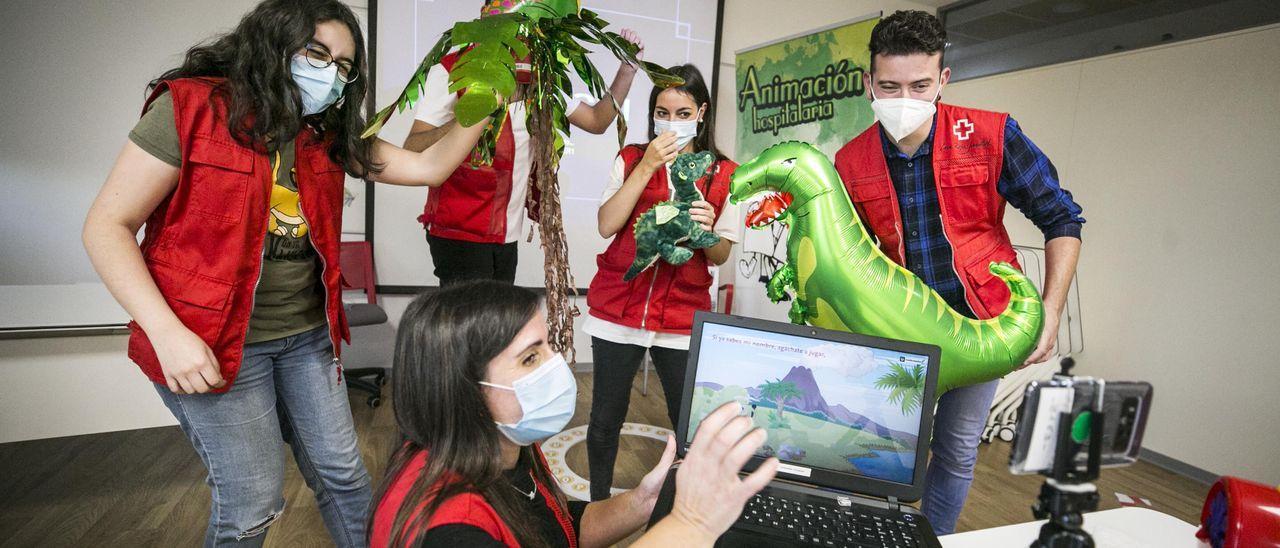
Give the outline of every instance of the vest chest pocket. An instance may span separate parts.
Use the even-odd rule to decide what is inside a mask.
[[[340,183],[345,182],[345,174],[343,166],[333,161],[328,155],[328,151],[326,147],[315,146],[308,151],[307,161],[312,170],[327,182],[330,178],[334,178]]]
[[[187,159],[190,172],[190,186],[187,190],[192,211],[206,217],[226,222],[239,222],[245,218],[245,202],[253,168],[254,152],[238,145],[201,136],[194,136]]]
[[[855,206],[860,219],[866,226],[869,233],[879,238],[886,234],[894,234],[896,230],[895,223],[896,215],[891,198],[892,184],[889,180],[881,178],[870,178],[866,179],[855,179],[851,184],[851,200]]]
[[[305,195],[306,203],[304,212],[309,215],[341,216],[344,199],[344,191],[346,176],[342,166],[329,159],[327,152],[323,147],[314,147],[308,152],[307,161],[309,171],[299,167],[300,187],[307,187],[298,189]]]
[[[988,166],[984,163],[968,163],[940,166],[936,176],[942,213],[943,217],[958,222],[974,222],[986,219],[996,210],[991,206],[994,202],[995,184],[990,180]]]

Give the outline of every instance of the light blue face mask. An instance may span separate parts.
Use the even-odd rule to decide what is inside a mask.
[[[291,72],[295,83],[300,90],[303,106],[303,115],[307,116],[321,112],[336,102],[342,94],[345,84],[338,76],[338,70],[335,63],[323,68],[316,68],[309,63],[304,55],[295,55],[291,62]]]
[[[576,404],[577,384],[572,372],[563,356],[557,353],[532,372],[513,382],[511,387],[484,382],[479,383],[493,388],[514,391],[524,416],[517,422],[508,424],[495,422],[502,433],[515,444],[526,446],[538,441],[547,439],[563,430],[573,416]]]

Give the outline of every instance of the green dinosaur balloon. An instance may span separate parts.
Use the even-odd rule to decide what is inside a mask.
[[[737,169],[731,179],[730,196],[737,203],[766,192],[765,207],[750,214],[756,226],[780,221],[790,226],[787,263],[768,281],[767,294],[776,303],[788,290],[795,293],[789,316],[792,322],[897,339],[937,344],[942,350],[938,382],[939,394],[949,389],[996,379],[1020,366],[1036,345],[1043,326],[1043,304],[1032,282],[1008,263],[992,263],[988,268],[1009,286],[1012,299],[1003,314],[987,320],[973,320],[958,313],[919,278],[884,255],[861,222],[838,175],[828,158],[810,144],[792,141],[774,145]]]
[[[706,177],[716,158],[712,152],[680,154],[674,161],[670,170],[670,177],[675,193],[674,199],[658,203],[639,217],[633,225],[636,244],[636,258],[622,279],[629,281],[654,264],[660,258],[673,265],[681,265],[693,257],[693,249],[704,249],[716,245],[721,239],[713,232],[704,231],[691,217],[689,211],[692,202],[703,199],[703,194],[697,189],[696,182]]]

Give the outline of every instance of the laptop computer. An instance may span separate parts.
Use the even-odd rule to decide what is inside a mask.
[[[768,441],[742,471],[749,474],[771,455],[781,460],[777,476],[766,488],[749,500],[740,518],[715,546],[823,546],[939,548],[940,544],[922,513],[904,504],[919,500],[923,492],[940,350],[937,346],[701,311],[695,316],[677,434],[679,456],[683,457],[701,420],[719,405],[736,399],[759,427],[768,430]],[[671,511],[676,473],[669,475],[650,522],[654,523]]]

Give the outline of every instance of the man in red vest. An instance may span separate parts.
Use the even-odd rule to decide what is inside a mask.
[[[1006,200],[1027,216],[1044,234],[1046,261],[1044,286],[1045,324],[1038,346],[1024,365],[1043,362],[1053,355],[1060,317],[1076,266],[1081,243],[1082,209],[1059,184],[1056,169],[1007,114],[945,104],[938,101],[951,73],[942,63],[946,38],[942,23],[932,15],[921,11],[899,11],[881,20],[871,32],[871,68],[864,81],[878,122],[843,147],[835,157],[835,165],[859,214],[889,257],[915,273],[960,313],[982,320],[1002,313],[1010,299],[1007,286],[986,269],[990,261],[1018,262],[1003,221]],[[979,440],[998,381],[951,390],[939,398],[922,510],[939,535],[953,532],[973,477]]]
[[[500,131],[492,166],[462,165],[443,185],[429,190],[424,212],[418,219],[425,227],[436,274],[442,286],[473,279],[491,279],[514,282],[517,264],[517,240],[522,232],[531,166],[530,143],[524,102],[517,97],[508,105],[508,116]],[[449,91],[449,73],[459,53],[454,52],[429,69],[425,90],[410,134],[404,144],[406,149],[417,151],[427,149],[455,126],[453,110],[459,96]],[[601,134],[611,126],[617,114],[612,101],[606,97],[590,106],[575,98],[567,98],[565,111],[571,124],[593,134]],[[637,68],[623,62],[610,87],[610,93],[620,105],[629,92]],[[634,31],[623,29],[622,37],[643,47]]]

